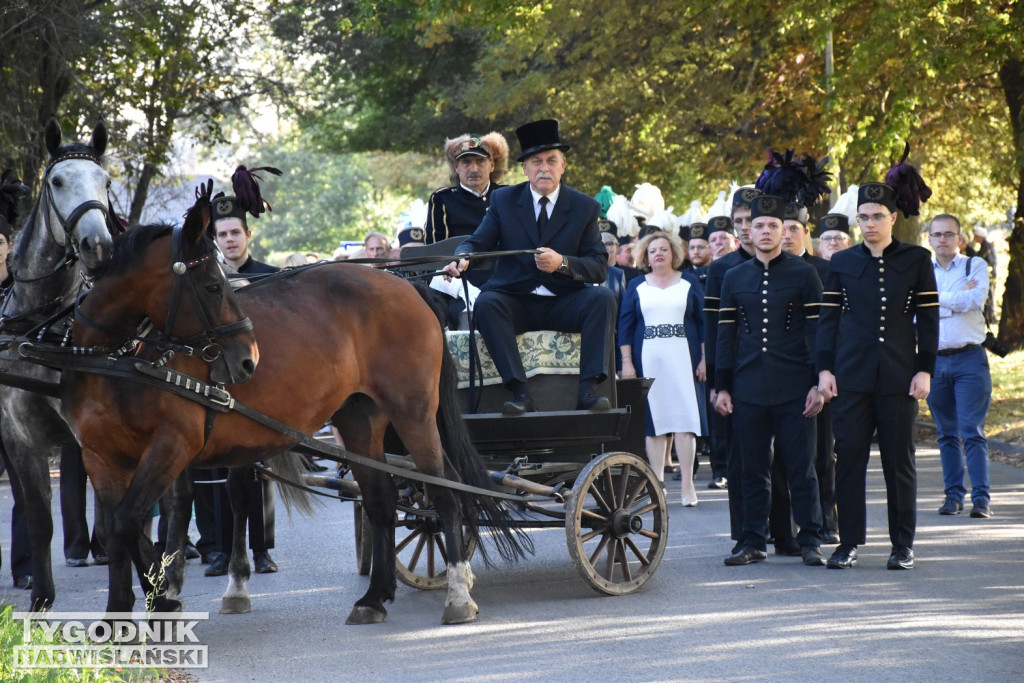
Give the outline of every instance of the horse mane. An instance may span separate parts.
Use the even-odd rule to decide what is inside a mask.
[[[136,225],[122,234],[114,236],[111,257],[95,276],[96,281],[105,277],[127,274],[141,265],[145,253],[153,241],[170,234],[174,226],[167,223]]]

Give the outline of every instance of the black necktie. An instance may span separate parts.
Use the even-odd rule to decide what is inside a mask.
[[[538,232],[542,234],[548,222],[548,215],[546,207],[549,202],[548,196],[542,196],[538,201],[540,206],[540,210],[538,214],[537,221]]]

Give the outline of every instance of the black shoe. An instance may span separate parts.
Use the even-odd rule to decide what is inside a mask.
[[[970,517],[975,518],[990,518],[992,515],[991,511],[987,503],[976,503],[973,507],[970,513]]]
[[[908,570],[914,568],[914,555],[913,551],[910,547],[902,546],[897,547],[893,547],[892,552],[887,563],[887,569],[894,570]]]
[[[800,545],[793,539],[787,539],[783,541],[776,541],[775,546],[775,554],[782,556],[802,556],[803,551]]]
[[[76,567],[76,568],[89,566],[87,559],[79,558],[70,558],[70,557],[66,559],[66,565],[70,567]]]
[[[710,489],[727,489],[727,479],[724,477],[718,477],[709,482],[708,487]]]
[[[768,558],[765,551],[756,549],[749,546],[744,546],[737,552],[724,560],[724,564],[728,566],[736,566],[745,565],[762,561]]]
[[[828,545],[836,545],[840,543],[840,537],[836,531],[827,530],[822,532],[822,543]]]
[[[184,552],[186,560],[193,559],[200,559],[200,554],[196,547],[190,542],[186,542]]]
[[[938,514],[943,515],[959,515],[963,508],[963,503],[951,497],[947,497],[943,505],[938,509]]]
[[[826,566],[826,560],[819,547],[809,546],[802,548],[802,561],[805,566]]]
[[[527,396],[516,396],[513,400],[505,402],[502,407],[502,414],[509,416],[520,415],[529,412],[535,412],[535,406],[531,397]]]
[[[211,562],[204,572],[204,575],[208,577],[223,576],[227,574],[230,560],[230,555],[227,553],[210,553]]]
[[[28,590],[32,588],[32,575],[26,575],[24,576],[14,577],[13,582],[13,587]]]
[[[853,567],[857,565],[857,551],[856,546],[840,545],[833,553],[826,563],[827,568],[841,569],[845,569]]]
[[[253,560],[255,568],[255,572],[262,574],[279,572],[279,568],[266,551],[253,552]]]
[[[592,393],[588,392],[581,395],[578,399],[576,410],[604,412],[609,410],[611,406],[608,398],[604,397],[599,397]]]

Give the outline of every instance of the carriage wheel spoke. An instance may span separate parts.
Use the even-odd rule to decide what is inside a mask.
[[[609,544],[608,544],[605,561],[605,568],[602,576],[607,580],[612,581],[614,578],[614,568],[617,556],[618,544],[617,540],[616,540]]]
[[[439,557],[441,558],[447,568],[448,562],[448,558],[446,549],[444,541],[442,535],[438,535],[434,537],[434,541],[436,545]]]
[[[612,468],[606,468],[602,475],[604,484],[602,488],[610,499],[613,509],[620,507],[620,501],[618,497],[614,479],[612,475]]]
[[[589,559],[589,561],[592,566],[596,566],[598,558],[607,545],[612,536],[608,535],[604,535],[592,554]]]
[[[410,570],[414,571],[418,562],[420,556],[428,539],[427,535],[420,533],[413,553],[407,566]]]
[[[661,538],[661,534],[653,530],[648,529],[644,528],[637,532],[637,534],[643,536],[652,540],[656,540]]]
[[[605,524],[609,522],[608,518],[588,509],[581,509],[581,518],[584,517],[601,522]]]
[[[631,581],[632,576],[629,565],[629,559],[625,551],[626,545],[629,539],[628,538],[619,539],[617,545],[617,553],[624,581]]]
[[[627,537],[624,540],[626,547],[627,545],[643,566],[647,567],[650,563],[649,557],[635,544],[631,538]]]
[[[625,508],[629,506],[626,495],[626,490],[629,480],[632,475],[632,466],[628,464],[624,465],[617,484],[617,489],[615,497],[617,505],[621,508]]]
[[[608,514],[614,512],[615,508],[607,503],[598,488],[597,488],[596,482],[589,489],[590,494],[601,510]]]
[[[638,509],[630,512],[634,515],[644,515],[658,509],[658,504],[652,500],[650,503]]]
[[[605,534],[607,530],[607,527],[601,527],[603,528],[594,529],[590,531],[585,534],[581,534],[581,541],[585,543],[586,542],[591,540],[597,536]]]
[[[647,487],[648,483],[643,477],[641,477],[630,493],[627,499],[623,501],[623,508],[630,508],[636,500],[640,497],[641,492]]]
[[[408,545],[411,542],[418,537],[421,533],[420,529],[414,528],[410,530],[410,534],[406,537],[400,542],[396,546],[396,553],[402,552]]]

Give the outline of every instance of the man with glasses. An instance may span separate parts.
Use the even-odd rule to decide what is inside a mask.
[[[899,208],[906,215],[917,215],[917,205],[898,204],[896,189],[886,183],[866,183],[858,189],[858,221],[865,242],[833,255],[823,297],[817,344],[819,389],[826,401],[833,400],[832,413],[837,455],[836,482],[840,544],[828,561],[829,568],[848,568],[857,564],[857,547],[866,542],[866,473],[873,434],[876,430],[887,494],[889,532],[892,548],[887,569],[911,569],[914,565],[913,543],[916,526],[916,471],[912,430],[920,399],[927,398],[935,366],[938,337],[938,299],[930,254],[924,247],[899,242],[891,236]]]
[[[955,515],[961,513],[966,493],[964,482],[965,459],[971,482],[972,518],[990,518],[989,461],[984,425],[990,402],[992,386],[986,351],[981,345],[986,335],[984,308],[988,291],[988,264],[981,258],[974,258],[958,253],[962,229],[956,216],[942,214],[933,218],[929,226],[929,242],[935,254],[934,267],[939,303],[939,341],[935,371],[927,401],[937,428],[945,491],[945,501],[938,511],[940,515]]]
[[[819,223],[819,240],[821,255],[826,261],[830,261],[836,253],[845,249],[851,245],[851,240],[849,232],[849,224],[847,216],[843,214],[829,213],[824,216]]]

